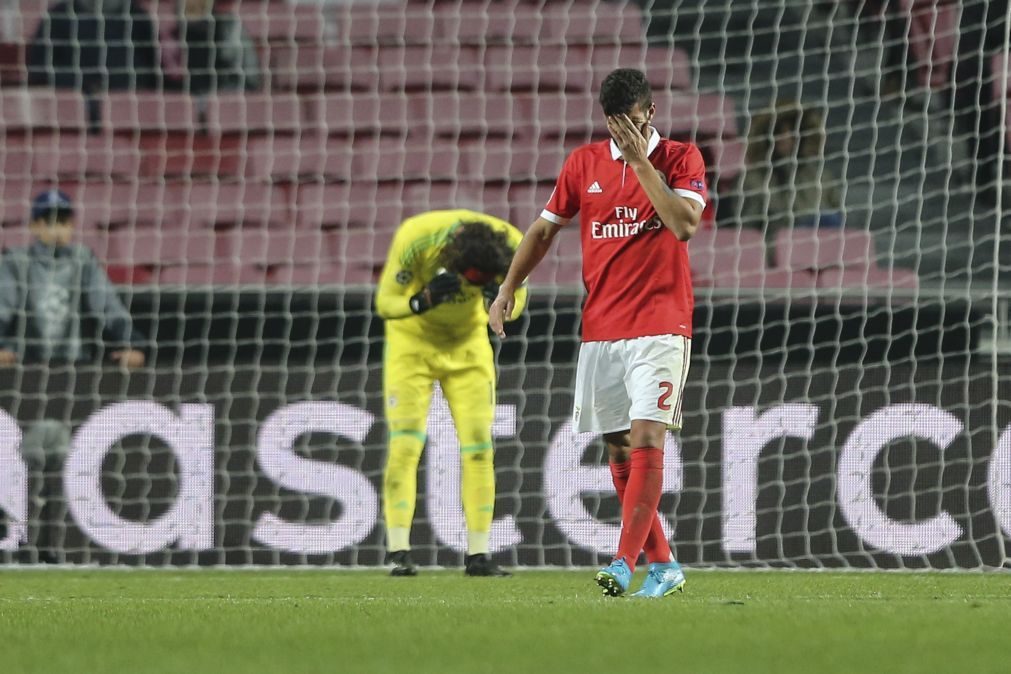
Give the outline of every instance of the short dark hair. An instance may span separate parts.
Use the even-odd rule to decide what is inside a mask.
[[[447,241],[442,250],[441,257],[442,264],[449,270],[462,275],[470,267],[490,276],[500,276],[507,272],[513,256],[513,250],[508,241],[506,233],[495,230],[483,221],[466,221],[461,223]]]
[[[621,68],[613,71],[606,76],[601,86],[599,100],[605,115],[609,116],[629,113],[637,102],[643,110],[648,109],[653,102],[650,84],[642,71],[628,68]]]

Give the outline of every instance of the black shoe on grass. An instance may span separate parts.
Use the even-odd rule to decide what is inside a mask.
[[[391,576],[398,577],[416,576],[418,572],[416,566],[411,558],[409,550],[402,550],[388,553],[386,562],[395,565],[390,573]]]
[[[465,562],[465,575],[473,577],[508,577],[513,574],[503,569],[497,564],[486,554],[466,555]]]

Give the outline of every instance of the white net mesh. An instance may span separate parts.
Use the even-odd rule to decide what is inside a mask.
[[[0,4],[0,245],[26,252],[31,199],[56,186],[75,202],[77,240],[92,249],[132,316],[146,363],[128,374],[111,362],[117,338],[109,308],[87,293],[88,278],[33,289],[28,271],[0,277],[0,317],[15,364],[0,371],[0,560],[143,564],[377,564],[383,556],[380,489],[386,437],[381,401],[382,325],[372,311],[372,288],[396,226],[408,215],[435,208],[471,207],[526,227],[544,206],[567,152],[607,133],[594,98],[603,76],[616,67],[642,67],[654,85],[660,133],[699,144],[707,161],[712,202],[690,247],[698,311],[684,432],[669,441],[663,512],[678,559],[690,564],[858,567],[999,567],[1011,528],[1011,441],[1007,360],[1008,245],[1001,248],[1008,36],[1007,3],[845,2],[518,1],[342,2],[218,1],[211,19],[172,1],[57,4],[26,0]],[[495,429],[498,496],[491,548],[510,564],[592,564],[614,550],[619,512],[598,440],[574,435],[568,423],[581,291],[578,231],[570,227],[532,277],[531,311],[500,349],[499,407]],[[413,540],[418,562],[456,565],[464,548],[456,441],[444,402],[434,402]],[[48,310],[82,325],[80,360],[32,356],[48,338],[32,331],[32,316]],[[60,301],[49,288],[72,289]]]

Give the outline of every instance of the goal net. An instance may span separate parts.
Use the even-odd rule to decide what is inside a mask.
[[[38,0],[0,3],[0,242],[6,250],[0,278],[0,402],[0,561],[7,563],[378,565],[384,557],[381,487],[386,441],[381,384],[383,327],[372,306],[374,286],[396,227],[405,217],[432,209],[471,207],[527,227],[544,207],[567,152],[607,133],[594,95],[614,67],[641,67],[654,85],[655,126],[663,136],[698,144],[707,162],[710,203],[689,246],[697,310],[683,431],[668,439],[662,515],[677,559],[694,566],[974,569],[1004,567],[1011,528],[1011,437],[1007,270],[1011,257],[1004,235],[1008,16],[995,2],[838,2],[410,0],[322,2],[262,0],[202,3],[104,1],[63,15]],[[497,347],[500,380],[494,428],[497,498],[490,545],[501,563],[524,566],[598,564],[615,550],[621,517],[599,438],[574,433],[569,419],[582,297],[579,239],[586,222],[566,228],[532,278],[529,310]],[[459,565],[467,542],[460,500],[459,448],[446,403],[437,391],[431,408],[412,543],[420,564]],[[75,242],[90,249],[132,318],[133,338],[79,251],[55,253],[32,242],[46,227],[30,226],[33,198],[60,189],[73,205]],[[130,371],[116,362],[131,345],[144,356]]]

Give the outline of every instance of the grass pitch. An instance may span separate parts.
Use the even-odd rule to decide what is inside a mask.
[[[0,570],[0,648],[3,672],[175,672],[191,674],[206,672],[503,672],[555,674],[561,672],[964,672],[970,674],[1011,671],[1008,636],[1011,632],[1011,574],[913,574],[750,572],[689,572],[686,593],[657,601],[603,598],[592,580],[594,570],[521,572],[509,579],[469,579],[457,571],[424,572],[418,578],[392,578],[372,571],[226,571]]]

